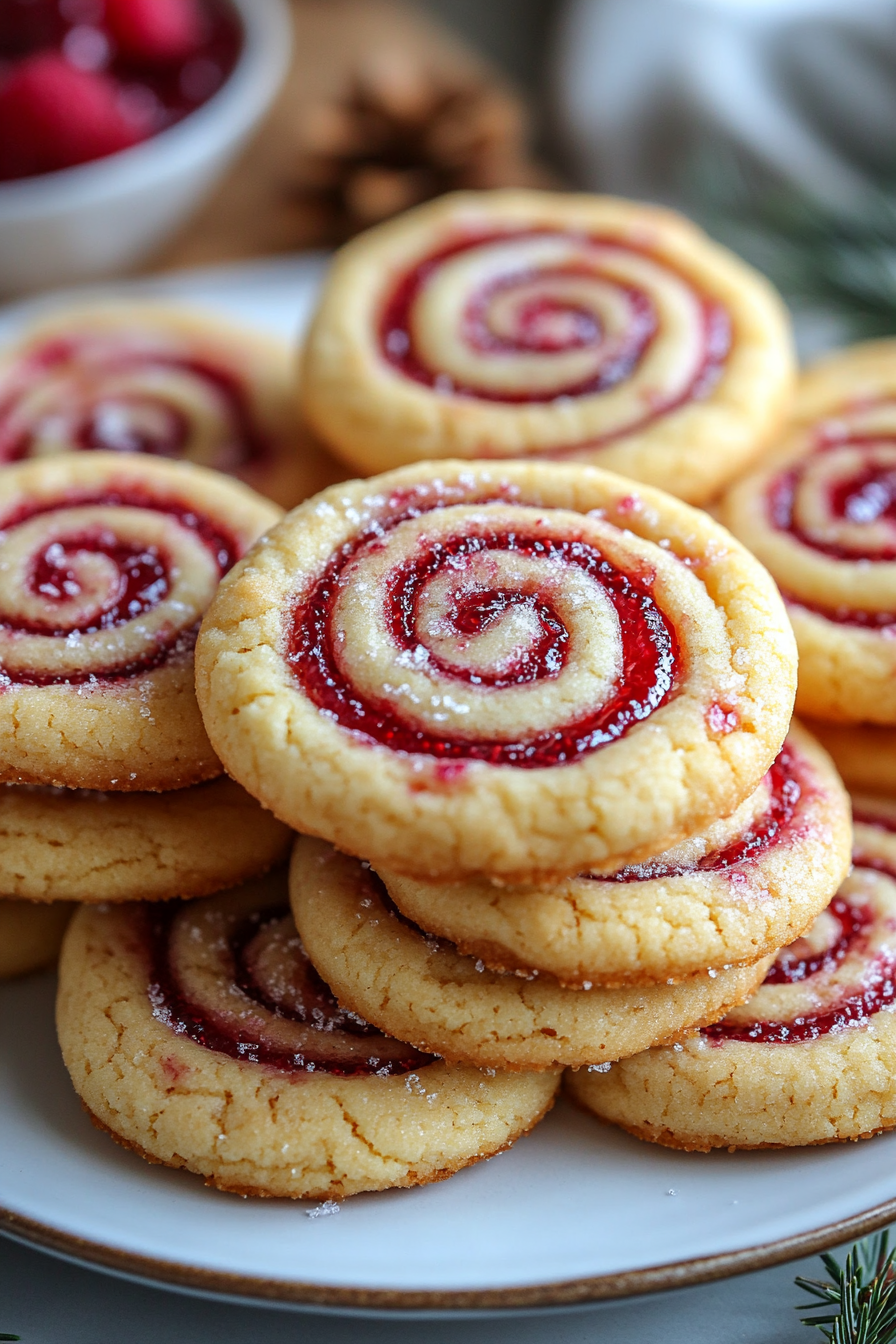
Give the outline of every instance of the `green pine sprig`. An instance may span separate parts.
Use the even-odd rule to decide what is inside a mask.
[[[896,334],[896,183],[882,180],[869,188],[859,207],[846,204],[839,208],[821,202],[787,184],[761,180],[732,157],[711,156],[696,162],[689,178],[707,226],[769,275],[792,301],[832,312],[854,340]]]
[[[819,1329],[830,1344],[892,1344],[896,1339],[896,1249],[889,1249],[889,1235],[886,1231],[859,1242],[850,1249],[842,1266],[831,1254],[822,1254],[821,1259],[830,1277],[829,1282],[797,1276],[795,1283],[815,1300],[796,1307],[797,1311],[813,1313],[801,1316],[802,1324]]]
[[[21,1337],[18,1335],[6,1333],[0,1333],[0,1341],[20,1341]]]

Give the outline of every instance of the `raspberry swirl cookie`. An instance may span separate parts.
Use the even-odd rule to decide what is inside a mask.
[[[202,726],[193,688],[193,650],[197,626],[222,576],[258,536],[280,518],[280,509],[233,480],[195,466],[99,453],[82,456],[67,454],[0,469],[0,781],[140,792],[181,787],[222,773]]]
[[[831,756],[841,776],[850,789],[877,792],[896,796],[896,727],[860,724],[838,724],[812,720],[807,724]]]
[[[426,458],[536,457],[596,464],[702,504],[747,467],[776,430],[792,385],[793,359],[788,320],[778,297],[761,277],[687,221],[671,212],[611,198],[515,191],[449,195],[366,233],[342,250],[334,263],[306,347],[303,402],[310,421],[339,454],[365,474]]]
[[[307,953],[344,1008],[444,1058],[493,1069],[549,1070],[561,1065],[576,1067],[620,1059],[660,1042],[680,1039],[695,1028],[724,1016],[729,1007],[746,999],[761,982],[769,960],[747,967],[704,972],[679,985],[656,985],[639,988],[564,988],[551,978],[491,972],[482,961],[460,954],[454,945],[431,935],[402,916],[371,869],[320,841],[301,836],[296,843],[289,877],[293,914]]]
[[[22,975],[50,966],[57,958],[65,930],[72,915],[73,905],[61,902],[51,905],[35,905],[31,901],[0,898],[0,980]]]
[[[54,902],[62,900],[86,903],[159,900],[206,895],[254,877],[287,858],[293,834],[233,781],[221,778],[189,788],[161,793],[106,793],[35,786],[0,786],[0,892],[31,901]]]
[[[793,639],[775,585],[749,555],[709,518],[668,497],[593,468],[515,463],[498,468],[455,462],[419,466],[329,490],[291,513],[223,584],[204,622],[197,648],[197,690],[209,734],[229,773],[287,823],[395,871],[443,880],[483,873],[509,880],[574,873],[605,860],[653,855],[716,816],[729,814],[757,787],[781,746],[789,721],[795,674]]]
[[[651,1141],[688,1150],[795,1146],[861,1138],[896,1126],[896,916],[896,814],[893,807],[876,810],[864,800],[856,815],[853,870],[828,908],[820,914],[808,934],[782,950],[760,989],[748,1002],[679,1047],[651,1050],[599,1074],[585,1070],[567,1076],[572,1095],[595,1114]]]
[[[848,799],[829,760],[807,734],[793,725],[785,746],[759,788],[734,814],[654,859],[609,871],[592,871],[552,887],[498,888],[484,880],[436,884],[379,872],[392,899],[403,914],[431,933],[451,940],[462,954],[480,959],[491,970],[547,973],[569,987],[669,984],[712,968],[751,964],[802,934],[833,896],[849,869],[851,837]]]
[[[288,344],[192,310],[147,303],[63,310],[33,326],[0,355],[0,464],[67,451],[98,450],[148,454],[189,461],[235,475],[287,508],[341,477],[337,466],[302,427],[297,407],[292,352]]]
[[[84,908],[74,920],[62,954],[57,1017],[63,1056],[75,1086],[93,1117],[118,1140],[153,1161],[194,1171],[219,1188],[245,1194],[298,1198],[323,1198],[434,1181],[509,1146],[550,1108],[558,1081],[557,1074],[523,1076],[452,1067],[384,1034],[339,1007],[306,958],[287,907],[283,876],[185,905]]]
[[[781,447],[758,471],[733,487],[723,502],[720,518],[769,568],[787,600],[800,654],[798,710],[823,719],[896,725],[896,345],[895,341],[861,345],[822,362],[804,375],[795,401],[793,429]]]

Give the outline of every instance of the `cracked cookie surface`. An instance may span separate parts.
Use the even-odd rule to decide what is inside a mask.
[[[79,1096],[102,1127],[150,1160],[197,1173],[213,1186],[240,1194],[319,1199],[431,1182],[505,1148],[534,1126],[552,1104],[559,1074],[515,1075],[453,1066],[389,1037],[339,1007],[306,958],[287,906],[283,873],[221,895],[181,905],[82,908],[72,923],[61,957],[57,1021],[63,1057]]]
[[[497,887],[483,880],[461,883],[424,883],[380,869],[379,875],[400,911],[427,931],[452,941],[461,953],[479,959],[494,971],[544,971],[570,986],[671,983],[711,967],[751,964],[801,935],[834,894],[849,869],[851,836],[849,801],[829,760],[804,730],[794,723],[781,754],[755,794],[732,815],[663,854],[615,871],[593,871],[553,887]]]
[[[223,582],[203,622],[196,650],[197,692],[211,741],[230,774],[296,830],[319,835],[379,866],[438,881],[483,873],[508,881],[567,876],[614,857],[627,861],[655,854],[719,815],[729,815],[759,784],[787,734],[795,682],[795,648],[783,605],[765,570],[715,522],[671,497],[591,467],[446,462],[334,487],[295,510]]]
[[[204,784],[158,794],[103,793],[32,786],[0,786],[0,893],[33,901],[74,901],[84,903],[155,900],[206,895],[247,880],[287,858],[292,833],[235,783],[223,777]]]
[[[564,988],[550,977],[525,978],[489,971],[482,962],[459,954],[452,945],[429,935],[399,914],[372,870],[315,839],[297,839],[289,877],[293,913],[309,957],[342,1004],[388,1032],[399,1033],[421,1049],[482,1067],[535,1070],[604,1062],[643,1050],[647,1043],[676,1039],[695,1027],[723,1016],[729,1006],[746,998],[761,981],[768,963],[694,976],[682,985],[589,990]]]
[[[896,900],[896,804],[883,802],[873,815],[871,800],[862,800],[855,827],[854,868],[837,895],[806,935],[781,952],[757,994],[722,1020],[679,1046],[654,1049],[614,1065],[602,1074],[582,1070],[567,1075],[566,1086],[583,1107],[647,1140],[690,1151],[810,1145],[867,1137],[896,1125]]]

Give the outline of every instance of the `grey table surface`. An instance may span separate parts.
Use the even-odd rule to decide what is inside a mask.
[[[803,1296],[793,1283],[795,1273],[824,1274],[817,1259],[812,1258],[714,1284],[593,1308],[475,1320],[374,1320],[238,1305],[196,1298],[130,1282],[65,1262],[0,1236],[0,1330],[17,1333],[25,1344],[278,1344],[303,1341],[315,1344],[418,1344],[512,1344],[692,1344],[788,1344],[821,1338],[801,1325],[794,1307]]]

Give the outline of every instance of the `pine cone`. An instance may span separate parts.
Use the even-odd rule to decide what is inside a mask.
[[[418,56],[392,48],[372,52],[350,75],[346,96],[307,108],[296,130],[295,178],[291,190],[298,196],[325,205],[333,237],[345,237],[447,190],[534,184],[542,179],[526,152],[526,119],[521,105],[511,94],[472,73],[438,71]]]

